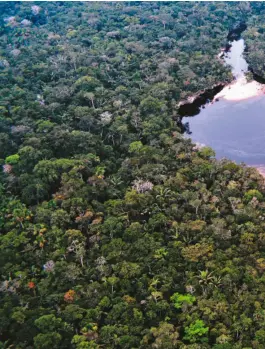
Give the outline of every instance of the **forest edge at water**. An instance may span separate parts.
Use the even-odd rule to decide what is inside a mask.
[[[200,108],[203,107],[207,103],[212,102],[217,94],[227,85],[231,83],[232,79],[227,84],[223,83],[218,83],[211,87],[199,92],[193,96],[188,97],[187,101],[180,101],[178,105],[178,113],[181,117],[190,116],[195,116],[200,112]],[[220,48],[221,52],[217,57],[222,59],[223,64],[225,64],[224,57],[231,49],[231,42],[240,38],[242,33],[247,29],[247,25],[243,22],[238,22],[240,23],[234,25],[229,31],[227,37],[227,43],[225,44],[225,48]],[[265,79],[257,75],[251,66],[247,69],[252,73],[252,78],[256,81],[262,84],[265,84]],[[182,128],[185,132],[185,127],[183,124]],[[247,50],[245,48],[244,52]]]
[[[229,82],[232,74],[215,57],[225,43],[228,30],[242,19],[252,21],[263,27],[265,7],[259,3],[185,2],[162,3],[158,2],[89,3],[83,2],[5,2],[0,4],[1,87],[0,154],[3,170],[0,174],[0,339],[0,348],[33,349],[155,349],[263,349],[265,344],[265,317],[264,298],[265,194],[264,181],[254,169],[238,165],[228,160],[216,161],[213,150],[206,147],[199,149],[181,134],[177,121],[177,106],[179,101],[221,82]]]

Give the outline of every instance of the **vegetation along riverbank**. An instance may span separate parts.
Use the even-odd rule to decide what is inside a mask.
[[[265,290],[264,281],[265,259],[265,193],[264,180],[255,169],[226,159],[217,160],[213,149],[196,145],[184,137],[180,124],[179,103],[202,91],[225,85],[232,80],[231,70],[217,58],[221,48],[226,46],[228,33],[239,23],[246,23],[247,29],[241,34],[247,46],[246,60],[255,73],[264,78],[264,30],[265,4],[259,2],[0,2],[0,323],[0,348],[33,349],[134,349],[211,349],[263,349],[265,345]]]

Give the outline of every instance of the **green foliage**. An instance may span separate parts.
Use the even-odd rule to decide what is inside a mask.
[[[39,177],[48,182],[52,182],[59,178],[60,174],[61,174],[66,171],[68,171],[76,166],[82,165],[84,163],[80,160],[64,159],[58,159],[54,160],[42,160],[36,165],[34,169],[34,173]]]
[[[226,160],[216,161],[213,149],[206,147],[196,151],[191,141],[182,135],[178,106],[180,102],[215,84],[231,81],[230,69],[217,59],[220,49],[226,45],[228,32],[235,23],[247,20],[248,28],[244,34],[248,48],[246,55],[254,69],[264,73],[263,64],[264,21],[265,7],[262,3],[196,2],[112,2],[41,2],[31,9],[32,3],[22,2],[0,2],[0,163],[3,167],[0,176],[0,348],[75,349],[99,348],[222,349],[263,348],[265,315],[264,298],[264,251],[265,243],[264,202],[264,182],[254,169]]]
[[[244,195],[244,200],[247,202],[251,201],[254,197],[258,199],[259,200],[263,200],[263,196],[259,191],[255,189],[250,189],[252,190],[248,190]]]
[[[208,327],[205,327],[205,323],[201,320],[196,320],[196,321],[185,328],[185,335],[183,338],[188,341],[192,343],[204,341],[206,339],[205,335],[208,333],[209,329]]]
[[[35,337],[34,338],[34,347],[37,349],[46,349],[50,348],[55,349],[60,348],[60,343],[62,338],[60,334],[55,332],[51,332],[49,333],[43,334],[39,334]]]
[[[264,344],[265,344],[265,331],[261,329],[259,330],[255,333],[255,338],[259,343]]]
[[[157,99],[151,96],[149,96],[140,102],[140,109],[143,114],[154,113],[158,113],[162,111],[163,104]]]
[[[98,349],[101,347],[98,345],[93,341],[87,341],[87,338],[84,336],[76,335],[73,337],[72,344],[74,344],[76,349]]]
[[[191,305],[196,301],[196,297],[189,294],[183,295],[178,293],[174,293],[170,298],[171,300],[174,304],[175,308],[179,309],[180,308],[184,305]]]
[[[54,128],[55,124],[48,120],[42,120],[37,123],[37,132],[44,133],[49,132]]]
[[[56,329],[61,327],[62,325],[62,320],[59,318],[57,318],[53,315],[45,315],[35,320],[35,324],[40,330],[44,332],[48,332]]]
[[[215,154],[214,150],[209,147],[203,147],[203,148],[199,150],[199,152],[200,156],[207,159],[215,156]]]
[[[139,153],[139,152],[143,147],[143,145],[141,141],[136,141],[132,143],[131,143],[129,147],[129,152],[132,153]]]
[[[20,156],[17,154],[13,154],[15,155],[11,155],[7,157],[6,156],[5,163],[7,164],[14,165],[18,163],[20,159]]]

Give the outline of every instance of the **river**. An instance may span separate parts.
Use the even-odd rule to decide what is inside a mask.
[[[191,117],[183,117],[182,123],[189,123],[190,136],[195,143],[209,146],[214,149],[217,158],[228,158],[238,163],[243,162],[247,164],[258,168],[265,167],[265,94],[264,85],[255,81],[247,82],[245,74],[248,70],[248,66],[243,56],[245,46],[243,38],[230,43],[231,47],[230,51],[224,55],[225,64],[230,64],[235,81],[223,89],[215,96],[214,101],[201,107],[198,115]]]

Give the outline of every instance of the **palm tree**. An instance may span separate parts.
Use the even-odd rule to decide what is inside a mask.
[[[159,188],[159,194],[156,195],[156,199],[160,199],[170,197],[172,195],[172,191],[168,188],[161,188],[163,187]]]
[[[210,272],[207,270],[203,271],[200,271],[200,274],[194,277],[197,278],[199,281],[199,285],[200,285],[202,289],[203,295],[205,295],[207,294],[207,290],[209,287],[210,286],[214,286],[214,279],[213,272]]]

